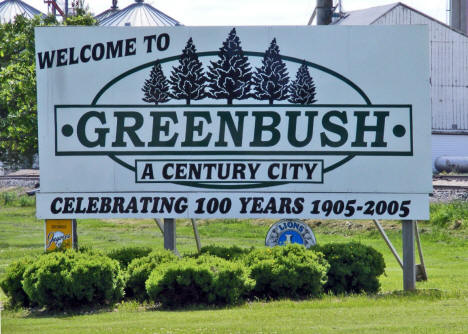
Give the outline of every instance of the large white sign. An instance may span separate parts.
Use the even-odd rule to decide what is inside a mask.
[[[396,26],[328,27],[166,27],[149,28],[45,27],[36,29],[36,49],[41,187],[37,202],[38,218],[145,217],[254,217],[337,218],[428,219],[428,194],[432,191],[431,178],[428,32],[425,26]]]

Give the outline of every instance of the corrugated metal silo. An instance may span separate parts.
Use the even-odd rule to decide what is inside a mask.
[[[99,24],[101,26],[175,26],[182,25],[178,21],[167,15],[150,5],[143,2],[143,0],[135,0],[135,3],[121,10],[115,14],[102,20]]]
[[[5,0],[0,3],[0,23],[7,23],[13,21],[17,15],[22,15],[28,18],[32,18],[36,15],[44,15],[43,13],[31,6],[22,1],[18,0]]]

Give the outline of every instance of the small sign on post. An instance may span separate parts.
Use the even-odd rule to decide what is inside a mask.
[[[45,220],[45,251],[53,251],[59,249],[65,249],[76,248],[77,244],[76,231],[76,220],[68,219],[62,219],[60,220]]]
[[[296,219],[283,219],[278,222],[272,225],[269,230],[266,237],[265,242],[266,246],[272,247],[280,245],[281,246],[292,243],[304,245],[307,248],[316,245],[316,239],[314,234],[312,230],[308,225],[301,221]]]

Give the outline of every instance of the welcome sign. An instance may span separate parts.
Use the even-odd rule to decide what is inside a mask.
[[[37,214],[39,218],[144,217],[189,218],[206,217],[257,217],[422,219],[428,219],[428,195],[431,191],[428,32],[424,26],[366,27],[165,27],[151,28],[47,27],[36,28],[36,57],[38,88],[39,145],[42,190],[38,195]]]

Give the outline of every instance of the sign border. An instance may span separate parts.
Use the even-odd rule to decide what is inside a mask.
[[[225,105],[214,104],[184,105],[173,104],[165,105],[114,105],[110,104],[96,105],[81,105],[83,104],[71,105],[54,105],[55,142],[55,156],[107,156],[111,155],[116,156],[120,155],[127,156],[131,155],[136,156],[158,155],[172,156],[195,155],[213,156],[234,155],[240,155],[287,156],[296,155],[305,156],[372,156],[414,156],[413,131],[413,108],[411,104],[312,104],[308,105],[288,104],[263,105],[259,104],[247,104]],[[65,109],[70,108],[112,108],[110,107],[123,108],[154,108],[158,109],[165,108],[234,108],[245,107],[260,108],[291,107],[312,108],[317,107],[321,108],[325,107],[334,108],[369,108],[373,107],[380,108],[408,108],[410,117],[409,122],[410,147],[410,151],[394,151],[390,152],[374,151],[292,151],[194,151],[113,151],[88,152],[72,151],[58,152],[58,142],[57,109],[61,108]]]
[[[324,177],[325,163],[323,159],[286,160],[276,160],[254,159],[247,160],[245,159],[207,159],[203,160],[185,159],[135,159],[135,183],[139,184],[170,183],[196,187],[202,184],[220,184],[218,185],[227,184],[259,184],[271,186],[280,185],[287,183],[304,184],[324,184]],[[322,162],[321,175],[321,181],[291,181],[287,180],[277,181],[216,181],[185,181],[181,180],[171,181],[138,181],[137,168],[137,162],[152,162],[155,161],[162,161],[185,162],[201,162],[218,161],[235,162],[239,161],[256,162],[293,162],[297,161],[314,162]]]

